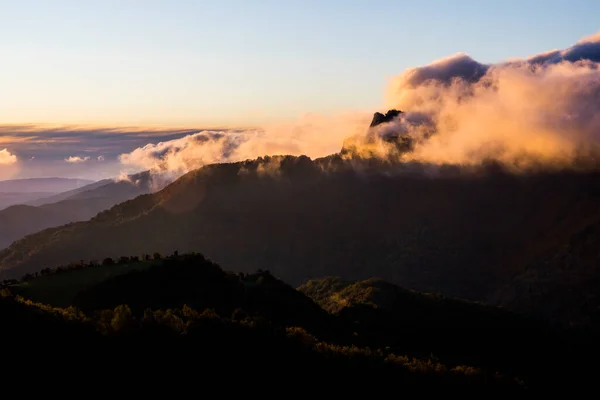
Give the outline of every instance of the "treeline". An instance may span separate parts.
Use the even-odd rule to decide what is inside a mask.
[[[108,257],[100,261],[93,260],[88,262],[82,260],[78,262],[72,262],[68,264],[52,268],[48,267],[44,268],[37,272],[24,274],[21,278],[20,282],[28,282],[35,278],[42,276],[51,276],[71,271],[104,266],[117,265],[123,265],[142,262],[159,261],[163,259],[163,257],[160,253],[156,252],[151,255],[149,254],[143,254],[140,256],[121,256],[117,258]],[[5,286],[15,284],[19,282],[19,280],[10,279],[2,281]],[[178,253],[176,250],[172,255],[165,257],[168,258],[178,258]]]
[[[468,366],[449,367],[433,360],[420,360],[366,347],[344,346],[319,340],[300,327],[286,327],[272,323],[263,318],[250,316],[242,312],[235,313],[230,317],[221,317],[212,310],[197,311],[187,306],[177,309],[153,310],[147,309],[139,317],[126,305],[120,305],[112,310],[103,310],[90,316],[72,307],[64,310],[9,295],[6,288],[0,301],[0,314],[3,320],[3,340],[12,339],[12,346],[3,353],[7,357],[36,357],[60,354],[62,362],[75,362],[82,368],[100,369],[103,362],[110,362],[116,370],[129,369],[132,377],[149,371],[169,374],[183,374],[202,369],[197,363],[214,371],[226,372],[230,377],[251,375],[259,370],[261,375],[285,371],[285,379],[311,385],[317,382],[306,379],[322,380],[335,374],[359,377],[371,383],[438,385],[442,384],[466,384],[478,387],[524,388],[523,384],[516,380]],[[115,365],[113,357],[118,357],[126,354],[121,365]],[[49,343],[46,347],[38,346],[42,342]],[[79,352],[85,342],[85,353]],[[31,347],[27,343],[38,343]]]

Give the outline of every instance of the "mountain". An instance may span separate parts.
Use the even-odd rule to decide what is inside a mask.
[[[318,159],[284,156],[227,164],[210,165],[189,173],[159,192],[138,197],[105,211],[88,221],[51,229],[26,237],[0,253],[0,267],[4,277],[15,277],[47,267],[76,260],[145,253],[201,250],[210,258],[236,271],[248,272],[263,268],[295,285],[310,279],[331,275],[353,280],[378,277],[410,289],[479,301],[498,299],[498,293],[511,285],[531,262],[566,244],[592,221],[599,221],[600,173],[593,171],[540,171],[527,174],[512,174],[493,164],[474,170],[407,164],[400,165],[370,161],[360,164],[334,156]],[[571,320],[561,313],[550,317],[557,322],[568,324],[586,322],[580,315]],[[594,285],[570,289],[579,296],[597,289]],[[590,263],[596,253],[589,253]],[[524,290],[519,296],[529,296]]]
[[[74,189],[51,195],[46,195],[24,203],[26,205],[35,206],[39,206],[47,204],[51,204],[56,203],[74,196],[84,192],[90,192],[94,191],[94,190],[115,182],[114,180],[110,179],[105,179]]]
[[[43,313],[34,313],[35,308],[60,316],[48,329],[53,349],[58,343],[68,348],[68,344],[59,335],[61,329],[65,330],[66,338],[76,342],[79,336],[95,343],[94,348],[101,346],[105,338],[110,338],[111,347],[120,344],[119,339],[130,338],[128,354],[152,340],[155,348],[172,345],[172,341],[179,337],[189,341],[179,353],[188,355],[195,350],[194,338],[215,351],[217,356],[238,360],[237,354],[258,350],[251,358],[255,363],[270,355],[271,348],[284,357],[276,362],[277,368],[293,368],[308,362],[296,354],[313,354],[309,363],[320,370],[324,364],[341,371],[380,374],[402,380],[405,373],[427,376],[438,384],[440,378],[461,381],[464,374],[478,382],[511,384],[512,371],[504,368],[506,378],[496,379],[494,373],[499,360],[492,358],[481,361],[475,368],[459,362],[465,349],[456,342],[450,345],[450,337],[429,335],[431,342],[414,342],[405,334],[404,341],[392,340],[385,329],[375,331],[371,323],[375,317],[384,325],[406,314],[415,315],[423,310],[420,298],[428,296],[416,293],[412,294],[416,301],[403,298],[387,307],[388,314],[384,316],[374,308],[365,308],[361,314],[349,318],[341,313],[329,313],[304,293],[286,284],[267,271],[242,274],[226,272],[200,254],[176,254],[166,257],[105,259],[102,264],[77,264],[44,271],[40,277],[31,277],[17,284],[9,285],[0,305],[22,308],[2,315],[2,323],[10,330],[40,324]],[[492,308],[439,298],[429,306],[440,326],[416,327],[424,333],[442,327],[485,338],[485,333],[498,330],[498,324],[506,325],[510,318],[498,318],[498,313]],[[442,358],[432,359],[430,350],[442,346],[447,350]],[[34,338],[37,328],[22,332],[33,343],[40,342]],[[22,318],[14,329],[9,319],[12,315]],[[485,348],[496,348],[495,342],[481,340]],[[535,345],[524,335],[522,347]],[[498,321],[495,327],[486,326],[485,320]],[[60,325],[62,319],[68,320],[73,327]],[[10,339],[12,346],[22,338],[17,336]],[[61,295],[66,287],[70,293],[69,299]],[[405,348],[406,356],[398,356],[400,348]],[[527,357],[520,354],[519,360],[524,364]],[[466,315],[462,320],[452,320],[459,315]],[[309,282],[306,287],[315,288],[315,282]],[[158,367],[157,360],[147,360]]]
[[[32,178],[30,179],[20,179],[0,181],[0,192],[5,193],[32,193],[37,192],[56,193],[63,192],[79,188],[86,185],[93,183],[94,181],[82,179],[60,178]]]
[[[102,263],[75,263],[43,271],[37,276],[28,276],[20,282],[11,282],[0,288],[0,314],[2,343],[9,343],[3,353],[6,357],[14,349],[22,357],[39,355],[68,357],[73,363],[92,367],[106,358],[111,359],[126,350],[129,368],[178,368],[193,356],[213,368],[222,365],[230,376],[233,368],[244,366],[239,372],[246,374],[258,368],[273,373],[283,368],[289,378],[296,369],[303,380],[307,373],[329,378],[333,370],[362,379],[376,379],[396,385],[400,382],[438,385],[456,383],[535,389],[564,385],[581,385],[596,372],[584,361],[597,355],[596,335],[588,336],[585,342],[570,333],[498,308],[437,295],[407,290],[380,279],[349,281],[334,277],[311,280],[296,289],[263,270],[246,274],[227,272],[200,254],[175,254],[164,257],[156,253],[139,257],[104,258]],[[74,344],[82,340],[90,345],[86,352]]]
[[[4,228],[0,232],[0,248],[4,248],[19,239],[29,234],[54,226],[59,226],[77,221],[88,220],[99,212],[131,198],[150,192],[154,183],[149,172],[132,176],[132,181],[120,181],[106,180],[90,184],[78,189],[72,190],[38,202],[45,203],[39,206],[23,205],[15,205],[0,211],[0,225]],[[51,202],[53,200],[60,200],[46,205],[45,201]]]
[[[362,159],[367,158],[375,158],[379,159],[388,157],[392,161],[397,160],[400,155],[413,150],[414,146],[414,140],[407,133],[400,130],[393,126],[392,122],[404,114],[402,111],[392,109],[384,114],[375,112],[366,135],[360,134],[355,135],[344,140],[340,154],[345,157]],[[385,154],[382,154],[382,143],[385,147]]]
[[[544,318],[565,321],[572,325],[583,325],[600,326],[600,269],[598,263],[600,256],[600,218],[594,212],[584,224],[571,232],[567,238],[556,242],[525,260],[515,275],[507,282],[489,300],[509,308],[521,310],[529,314],[539,315]]]
[[[11,278],[75,260],[97,260],[109,254],[114,257],[131,254],[201,251],[212,259],[242,273],[265,268],[294,285],[325,276],[337,276],[351,281],[376,277],[408,289],[495,304],[565,326],[595,325],[600,319],[600,271],[596,267],[600,237],[600,169],[575,167],[561,170],[542,168],[516,173],[491,160],[471,167],[406,162],[402,163],[364,155],[357,146],[357,158],[347,152],[313,160],[307,157],[275,156],[235,163],[209,165],[187,174],[158,192],[141,196],[105,211],[88,221],[46,230],[26,237],[0,252],[0,275]],[[401,111],[392,110],[385,114],[376,114],[366,137],[393,132],[393,120],[404,117]],[[411,150],[396,146],[396,152]]]
[[[54,178],[36,178],[34,179],[20,179],[16,180],[0,181],[0,210],[12,205],[19,204],[24,204],[30,202],[34,202],[39,199],[46,197],[52,196],[57,193],[74,190],[92,183],[93,181],[78,179]]]
[[[18,193],[0,193],[0,210],[13,205],[19,204],[23,204],[36,201],[39,199],[46,197],[53,196],[54,194],[50,192],[38,192],[22,193],[16,192]]]
[[[329,277],[308,281],[297,289],[311,298],[325,309],[348,323],[352,323],[363,345],[390,346],[400,353],[408,353],[421,357],[433,354],[441,359],[477,366],[492,364],[524,377],[532,367],[547,357],[547,347],[555,347],[554,357],[567,356],[567,351],[561,348],[559,332],[542,323],[517,315],[503,309],[429,293],[423,293],[407,290],[380,279],[373,278],[362,281],[346,281],[336,277]],[[515,366],[515,359],[522,360]],[[526,364],[527,368],[519,369]]]

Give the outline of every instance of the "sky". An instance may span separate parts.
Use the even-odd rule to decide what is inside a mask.
[[[462,51],[484,64],[572,45],[578,40],[599,30],[600,1],[592,0],[405,1],[311,0],[170,0],[103,0],[91,1],[1,0],[0,5],[0,121],[0,152],[5,147],[22,160],[49,159],[63,163],[56,173],[80,175],[82,163],[63,161],[71,156],[98,162],[115,160],[118,152],[129,152],[142,145],[186,134],[186,129],[253,127],[292,120],[308,113],[330,115],[356,110],[372,112],[383,108],[385,91],[390,80],[404,70]],[[38,139],[65,126],[76,126],[81,135],[54,136],[45,143]],[[35,168],[22,168],[3,175],[22,176],[49,173]],[[113,138],[110,146],[123,147],[101,154],[96,143],[106,137]],[[28,147],[23,125],[37,137],[36,146]],[[119,128],[116,136],[98,134],[98,128]],[[102,165],[87,175],[92,178],[109,173]],[[152,133],[140,134],[139,127],[152,127]],[[68,147],[75,142],[86,145]],[[14,135],[15,125],[21,133]],[[55,147],[63,143],[64,151]]]

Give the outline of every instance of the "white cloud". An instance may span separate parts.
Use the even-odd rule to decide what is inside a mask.
[[[225,162],[235,162],[267,155],[288,155],[318,157],[329,155],[340,151],[344,138],[360,131],[365,131],[371,116],[370,112],[351,112],[332,116],[326,116],[315,114],[307,114],[292,122],[268,125],[256,130],[214,131],[202,131],[177,139],[139,147],[130,153],[122,154],[119,158],[122,164],[138,169],[147,169],[173,175],[179,175],[207,164]]]
[[[67,158],[65,158],[65,161],[68,163],[82,163],[87,161],[90,160],[90,157],[71,156]]]
[[[415,139],[415,151],[402,155],[403,159],[430,163],[475,164],[491,158],[515,166],[541,162],[545,165],[571,165],[582,152],[589,152],[600,145],[600,32],[582,40],[568,49],[546,52],[523,59],[514,59],[490,65],[480,63],[462,52],[421,67],[408,69],[390,81],[386,106],[406,112],[387,126],[378,128],[377,133],[403,133]],[[345,139],[354,136],[366,138],[368,123],[372,114],[368,112],[352,112],[331,117],[308,114],[295,121],[263,127],[257,130],[229,131],[202,131],[180,138],[142,146],[119,157],[121,163],[133,169],[146,169],[178,175],[210,163],[231,162],[267,155],[306,155],[310,157],[319,157],[339,152]],[[379,154],[388,156],[389,148],[386,144]]]
[[[434,163],[475,164],[487,159],[494,159],[516,167],[532,165],[563,166],[571,165],[580,155],[598,151],[600,145],[600,34],[595,34],[567,49],[541,53],[522,60],[516,60],[490,65],[482,65],[462,53],[422,67],[406,70],[391,81],[387,101],[389,106],[406,112],[403,117],[392,122],[390,127],[407,133],[417,140],[415,150],[404,158]],[[417,115],[426,123],[426,135],[422,134],[424,123],[413,124],[409,120],[410,115]]]
[[[6,148],[1,150],[0,151],[0,165],[10,165],[15,164],[18,160],[17,156],[11,153]]]

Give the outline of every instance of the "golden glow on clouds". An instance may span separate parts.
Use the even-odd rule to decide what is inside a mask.
[[[9,165],[16,164],[18,160],[16,156],[12,154],[6,148],[0,150],[0,166],[4,166]]]

